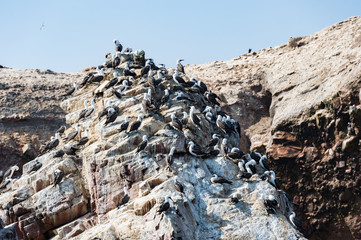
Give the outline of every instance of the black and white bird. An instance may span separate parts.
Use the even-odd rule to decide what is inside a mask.
[[[170,207],[170,203],[169,200],[172,200],[173,201],[171,197],[170,196],[166,196],[165,199],[165,200],[159,207],[157,211],[158,215],[159,214],[163,212],[166,212],[169,208]]]
[[[264,155],[260,158],[259,163],[263,169],[268,170],[269,170],[269,167],[267,157]]]
[[[232,151],[228,153],[227,156],[231,159],[236,160],[240,160],[244,154],[239,148],[234,147],[230,150]]]
[[[127,203],[128,203],[128,202],[130,199],[130,195],[126,187],[123,188],[124,194],[117,207],[119,208],[123,205]]]
[[[92,115],[96,110],[95,102],[95,98],[94,97],[91,101],[91,107],[89,108],[88,109],[84,116],[84,118],[86,118]]]
[[[77,144],[77,146],[81,146],[86,144],[89,140],[89,128],[87,128],[86,130],[85,128],[84,135],[84,136],[80,138]]]
[[[63,171],[62,171],[58,169],[57,168],[54,172],[54,186],[60,183],[63,178],[64,175]]]
[[[192,123],[200,128],[202,128],[201,123],[201,121],[200,120],[195,112],[195,107],[193,106],[191,106],[189,116]]]
[[[75,81],[73,84],[73,88],[72,88],[66,92],[63,96],[67,96],[72,95],[76,90],[77,92],[77,84]]]
[[[296,213],[292,211],[290,215],[289,214],[289,219],[293,226],[300,231],[303,231],[302,222],[296,217]]]
[[[143,139],[142,137],[143,141],[140,143],[139,143],[137,148],[136,153],[138,153],[144,150],[146,147],[148,143],[148,140],[147,135],[143,135]]]
[[[184,187],[180,181],[179,180],[178,176],[175,177],[174,185],[175,189],[180,192],[183,193],[184,191]]]
[[[213,134],[212,137],[211,141],[209,142],[208,147],[212,147],[216,146],[219,142],[219,136],[217,134]]]
[[[164,90],[164,95],[162,97],[160,103],[161,101],[161,105],[166,104],[164,103],[168,102],[169,98],[169,90],[167,89]]]
[[[79,114],[77,121],[80,121],[83,117],[84,119],[86,112],[87,114],[88,108],[88,106],[89,100],[85,100],[83,103],[84,107],[84,109],[82,109],[82,110]]]
[[[123,48],[123,47],[120,42],[116,39],[113,40],[113,41],[115,45],[115,51],[117,52],[121,52]]]
[[[228,145],[227,147],[228,142],[227,138],[224,138],[222,141],[221,148],[223,155],[223,156],[227,156],[228,154]]]
[[[79,133],[79,129],[80,125],[78,124],[76,124],[75,127],[76,128],[75,131],[70,132],[66,138],[64,139],[67,141],[73,140],[78,134]]]
[[[174,95],[176,95],[174,99],[176,101],[180,101],[184,100],[191,101],[191,99],[182,91],[178,91],[174,93],[176,94]]]
[[[109,83],[106,88],[108,89],[109,88],[115,86],[118,82],[119,81],[118,74],[119,73],[115,72],[113,74],[113,79],[110,80]]]
[[[237,204],[239,201],[238,195],[236,192],[232,194],[231,197],[231,201],[233,204]]]
[[[88,81],[91,82],[101,82],[104,78],[104,68],[103,68],[99,70],[98,71],[98,72],[90,77]]]
[[[147,59],[146,64],[141,70],[141,74],[140,75],[141,77],[148,74],[148,73],[151,69],[150,61],[148,60]]]
[[[76,147],[76,144],[68,144],[64,146],[62,151],[66,154],[72,156],[76,155],[76,152],[80,149]],[[57,153],[61,154],[62,153],[58,151]]]
[[[223,132],[227,134],[231,134],[232,130],[229,126],[224,123],[221,115],[218,115],[217,117],[216,124]]]
[[[279,181],[278,181],[274,172],[275,171],[265,171],[261,177],[261,179],[265,180],[266,179],[267,179],[269,183],[277,189],[280,189],[281,187]]]
[[[125,122],[121,123],[119,130],[121,132],[127,130],[127,129],[129,125],[129,116],[126,116],[124,121]]]
[[[130,123],[129,132],[130,132],[138,130],[141,124],[143,116],[141,113],[139,116],[138,114],[138,117],[136,121],[134,121],[131,125]]]
[[[176,149],[174,146],[173,146],[170,151],[168,155],[167,156],[166,161],[167,159],[168,168],[170,168],[174,161],[174,157],[173,156]]]
[[[29,170],[29,173],[36,171],[42,167],[42,163],[40,161],[36,160],[34,164],[33,164]]]
[[[58,150],[53,154],[53,158],[61,157],[65,154],[63,150],[61,149]]]
[[[122,96],[122,91],[119,89],[117,89],[117,90],[113,88],[113,92],[115,96],[119,99],[122,99],[123,94]]]
[[[256,152],[251,152],[250,154],[251,158],[255,160],[257,163],[259,161],[262,156],[260,153]]]
[[[238,166],[240,170],[241,174],[239,175],[243,178],[249,179],[253,174],[252,172],[247,172],[245,168],[244,167],[245,162],[243,159],[238,162]]]
[[[223,183],[232,184],[232,182],[228,180],[224,179],[226,178],[220,177],[218,177],[215,173],[212,178],[211,176],[211,181],[212,183],[216,183],[223,184]]]
[[[112,68],[116,68],[120,63],[121,59],[121,52],[116,52],[113,57],[112,62]]]
[[[255,174],[256,172],[256,167],[255,167],[257,163],[256,162],[256,161],[252,159],[253,160],[248,161],[245,165],[245,167],[248,173],[250,173]]]
[[[171,123],[172,127],[181,132],[182,132],[182,128],[183,128],[181,121],[176,117],[175,113],[172,113],[171,116]]]
[[[184,111],[183,112],[183,116],[181,120],[181,121],[183,125],[187,125],[188,121],[188,113]]]
[[[173,74],[173,80],[177,83],[181,85],[182,85],[186,83],[184,79],[183,78],[179,76],[179,72],[176,70]]]
[[[116,112],[114,108],[109,108],[108,111],[106,120],[104,124],[105,126],[115,121],[118,115],[118,113]]]
[[[196,145],[193,141],[190,141],[188,144],[188,150],[190,154],[196,157],[201,157],[206,155],[206,153],[202,150],[200,146]]]
[[[177,62],[177,71],[184,74],[185,72],[184,71],[184,67],[181,62],[185,60],[183,59],[178,59]]]
[[[204,94],[208,101],[212,103],[214,105],[218,105],[219,107],[220,103],[216,100],[218,99],[220,100],[220,99],[217,94],[216,94],[211,91],[206,91]]]

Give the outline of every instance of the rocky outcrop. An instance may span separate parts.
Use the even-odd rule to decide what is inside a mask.
[[[0,196],[0,217],[7,225],[14,224],[18,231],[18,236],[27,239],[175,239],[303,239],[302,235],[292,226],[288,218],[292,208],[287,201],[283,192],[279,191],[268,182],[261,179],[264,170],[257,164],[256,173],[249,179],[241,178],[237,164],[221,154],[211,154],[207,146],[214,132],[228,140],[228,148],[239,145],[239,135],[235,130],[226,135],[214,122],[209,122],[201,112],[209,103],[197,88],[187,90],[175,82],[170,75],[165,75],[161,84],[153,89],[145,78],[137,76],[130,89],[124,91],[121,99],[117,99],[112,88],[106,89],[107,83],[113,75],[113,69],[106,69],[105,78],[100,84],[90,84],[75,93],[73,97],[62,102],[61,107],[67,112],[66,119],[70,126],[65,132],[59,145],[54,149],[24,165],[22,176],[7,187]],[[183,111],[189,112],[191,105],[195,106],[196,114],[200,119],[202,126],[197,126],[188,119],[188,123],[183,125],[182,130],[176,130],[170,125],[172,112],[181,118]],[[106,126],[106,119],[98,116],[104,110],[110,99],[114,100],[113,107],[117,107],[117,118]],[[82,104],[86,99],[90,100],[95,97],[95,110],[90,116],[78,121],[79,114],[83,108]],[[140,114],[143,118],[139,129],[132,131],[120,131],[120,125],[125,122],[125,116],[129,116],[132,124]],[[275,209],[275,214],[267,214],[263,199],[270,194],[274,195],[279,204]],[[194,141],[207,154],[203,157],[196,157],[190,154],[188,146],[189,141]],[[226,178],[231,184],[212,183],[210,180],[213,174]],[[66,154],[61,157],[54,156],[60,150],[69,150],[71,146],[77,148],[76,155]],[[78,122],[81,130],[73,140],[65,140]],[[144,104],[143,94],[150,90],[154,106]],[[145,134],[149,139],[146,148],[140,152],[137,148]],[[166,196],[171,196],[169,209],[159,212]],[[169,89],[171,99],[159,105],[165,89]],[[123,205],[119,205],[125,194],[124,188],[129,190],[129,201]],[[177,91],[184,91],[186,100],[174,100]],[[80,145],[79,140],[83,138],[85,129],[89,129],[88,141]],[[64,175],[56,185],[54,173],[56,169]],[[175,148],[173,162],[168,160],[171,147]],[[176,190],[175,181],[179,182],[185,187],[183,191]],[[231,203],[231,195],[238,199],[238,203]],[[115,70],[121,72],[124,68],[124,64]],[[41,167],[34,171],[33,169],[41,163]],[[128,77],[120,77],[121,82]]]
[[[19,70],[4,67],[0,69],[0,160],[1,164],[0,169],[3,173],[11,166],[17,164],[20,168],[20,172],[16,172],[15,177],[21,174],[22,165],[36,157],[40,152],[39,150],[42,144],[50,138],[61,125],[65,124],[65,112],[60,108],[59,103],[66,97],[62,97],[66,90],[72,87],[72,81],[78,81],[80,75],[76,74],[56,73],[50,70]],[[0,180],[2,175],[0,173]]]
[[[359,239],[361,230],[358,217],[361,210],[359,203],[360,191],[358,176],[359,168],[359,122],[358,118],[361,60],[360,56],[361,52],[361,17],[353,17],[309,36],[294,38],[287,44],[240,56],[233,60],[222,62],[213,62],[201,65],[186,66],[185,70],[187,74],[205,82],[222,95],[224,104],[222,108],[230,112],[232,117],[239,121],[243,130],[243,134],[240,147],[245,150],[254,149],[267,153],[272,160],[272,167],[283,173],[281,176],[283,187],[295,195],[294,200],[301,204],[296,211],[302,218],[310,238],[335,239]],[[350,134],[347,129],[350,122]]]

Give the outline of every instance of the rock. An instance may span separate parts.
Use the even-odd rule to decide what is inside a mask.
[[[339,200],[342,202],[347,202],[352,198],[352,194],[350,190],[347,189],[339,195]]]

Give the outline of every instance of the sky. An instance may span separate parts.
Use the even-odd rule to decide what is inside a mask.
[[[153,58],[156,64],[163,63],[168,67],[175,67],[177,59],[184,58],[184,64],[199,64],[219,60],[228,60],[248,52],[249,47],[254,51],[287,43],[290,37],[310,35],[324,28],[354,16],[361,16],[361,1],[357,0],[258,0],[250,1],[234,0],[230,1],[210,0],[206,1],[186,0],[179,1],[165,0],[116,0],[112,1],[74,0],[12,0],[0,2],[0,65],[18,69],[49,69],[59,72],[77,72],[89,66],[96,66],[104,63],[106,53],[114,52],[113,39],[118,39],[124,48],[143,49],[148,57]]]

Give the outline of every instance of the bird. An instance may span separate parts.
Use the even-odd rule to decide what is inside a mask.
[[[55,135],[55,139],[49,143],[48,149],[50,150],[53,149],[59,145],[60,141],[60,133],[57,132]]]
[[[64,146],[62,151],[64,151],[62,152],[68,155],[76,155],[76,152],[79,150],[76,146],[75,148],[75,144],[68,144]],[[61,154],[61,152],[58,153]]]
[[[174,186],[176,190],[182,193],[184,192],[184,188],[183,186],[179,181],[178,176],[176,176],[175,179]]]
[[[75,125],[76,130],[69,133],[67,137],[64,139],[67,141],[73,140],[78,134],[79,133],[79,129],[80,125],[78,124]]]
[[[113,41],[115,45],[115,51],[117,52],[121,52],[123,48],[123,47],[120,42],[116,39],[113,40]]]
[[[222,141],[221,148],[223,155],[223,156],[227,156],[228,152],[228,148],[227,143],[228,142],[227,138],[224,138]]]
[[[241,150],[235,147],[234,147],[230,150],[232,151],[228,153],[227,156],[229,158],[234,160],[238,160],[241,159],[244,154]]]
[[[224,179],[226,178],[220,177],[218,177],[215,173],[212,178],[211,176],[211,181],[212,183],[216,183],[223,184],[223,183],[232,184],[232,182],[228,180]]]
[[[231,201],[233,204],[237,204],[239,202],[238,195],[237,193],[233,193],[231,196]]]
[[[147,60],[146,64],[141,70],[140,76],[142,77],[143,76],[148,74],[148,73],[151,69],[151,67],[149,63],[149,60]]]
[[[125,68],[123,70],[123,76],[132,76],[132,77],[136,76],[136,72],[135,74],[134,69],[130,69],[129,67],[129,63],[126,63]]]
[[[289,214],[289,219],[293,226],[297,229],[301,231],[303,231],[302,224],[302,222],[296,217],[296,213],[292,211],[290,215]]]
[[[63,171],[62,171],[58,169],[56,169],[53,174],[54,176],[54,186],[60,183],[63,178],[64,174]]]
[[[107,103],[105,108],[100,112],[98,116],[98,120],[100,120],[103,116],[107,115],[108,111],[108,109],[112,107],[113,108],[117,111],[116,107],[114,106],[113,105],[115,101],[116,100],[109,100]]]
[[[222,120],[222,116],[220,115],[217,116],[216,124],[224,133],[229,134],[231,133],[231,130],[228,125],[224,124],[224,122]]]
[[[91,102],[91,107],[89,108],[88,109],[84,116],[84,117],[88,117],[90,116],[95,112],[96,108],[95,103],[95,99],[93,98]]]
[[[104,68],[103,68],[99,70],[98,71],[97,73],[92,75],[88,80],[90,82],[101,82],[104,78]]]
[[[107,117],[105,122],[104,124],[105,126],[115,121],[118,115],[114,108],[109,108],[108,111]]]
[[[15,171],[19,171],[19,167],[16,165],[15,165],[11,167],[4,173],[3,177],[2,175],[3,181],[1,182],[4,182],[6,178],[7,178],[11,179]]]
[[[253,160],[248,161],[245,165],[245,167],[248,173],[250,173],[255,174],[256,172],[256,170],[255,165],[257,164],[255,160],[251,159]]]
[[[169,200],[172,200],[173,201],[171,197],[169,195],[165,197],[165,201],[160,205],[157,211],[158,215],[159,214],[163,212],[166,212],[169,208],[170,207],[170,203]]]
[[[275,171],[265,171],[261,177],[261,179],[265,180],[266,179],[267,179],[269,183],[277,189],[280,189],[281,187],[279,182],[276,178],[276,176],[274,172]]]
[[[124,121],[125,122],[121,123],[119,130],[120,132],[124,131],[128,128],[129,124],[129,116],[126,116]]]
[[[181,62],[182,61],[184,61],[184,59],[178,59],[177,62],[177,71],[183,73],[184,75],[185,71],[184,73],[184,67]]]
[[[77,146],[81,146],[85,144],[89,141],[89,135],[88,137],[89,132],[89,128],[88,127],[85,131],[85,136],[79,139],[78,144],[77,142]]]
[[[114,56],[111,63],[112,63],[112,68],[116,68],[120,63],[121,59],[120,60],[121,54],[121,52],[116,52],[114,55]]]
[[[144,150],[146,147],[148,143],[148,140],[147,135],[143,135],[143,140],[140,144],[139,142],[136,152],[139,153],[139,152]]]
[[[124,194],[117,207],[119,208],[121,206],[127,203],[130,199],[130,195],[126,187],[123,188]]]
[[[215,105],[221,105],[219,104],[221,103],[217,102],[217,97],[220,101],[220,99],[217,94],[216,94],[211,91],[206,91],[205,93],[205,97],[206,97],[208,101]]]
[[[174,128],[179,131],[182,131],[183,126],[182,125],[181,121],[176,117],[175,113],[172,113],[171,116],[171,124],[173,127]]]
[[[75,81],[73,84],[73,88],[72,88],[66,92],[63,96],[68,96],[73,94],[77,89],[77,84]]]
[[[130,123],[129,132],[130,132],[138,130],[139,126],[140,127],[143,116],[142,114],[138,116],[137,120],[132,123],[131,125]]]
[[[260,153],[256,152],[251,152],[250,154],[251,158],[255,160],[257,163],[259,161],[262,156]]]
[[[183,125],[187,125],[188,121],[188,113],[184,111],[183,112],[183,116],[181,120],[181,121]]]
[[[57,129],[56,133],[57,131],[58,133],[63,134],[66,129],[66,127],[64,125],[62,126],[58,129]]]
[[[246,171],[244,167],[245,162],[243,159],[238,162],[238,166],[240,170],[241,174],[240,176],[243,178],[249,179],[253,174]]]
[[[122,91],[119,89],[115,90],[115,88],[113,92],[114,94],[118,99],[122,99]]]
[[[264,203],[266,207],[272,208],[276,208],[278,206],[278,202],[277,201],[274,197],[274,196],[270,194],[269,196],[268,194],[268,197],[264,199]]]
[[[167,159],[168,168],[170,168],[174,161],[174,160],[173,156],[176,148],[173,146],[170,151],[168,155],[167,156],[166,161]]]
[[[117,71],[116,73],[115,71],[113,74],[113,79],[110,80],[109,83],[106,88],[108,89],[108,88],[112,87],[117,84],[119,80],[118,75]]]
[[[29,173],[36,171],[42,167],[42,163],[37,159],[34,164],[33,164],[29,170]]]
[[[184,79],[183,78],[179,76],[179,73],[176,69],[175,72],[173,74],[173,80],[177,83],[181,85],[186,83]]]
[[[259,163],[263,169],[268,170],[269,170],[269,167],[267,157],[264,155],[260,158]]]
[[[191,106],[189,115],[190,117],[191,122],[195,125],[196,125],[200,128],[202,128],[200,123],[200,119],[197,116],[195,112],[195,107],[193,106]]]
[[[88,110],[88,106],[89,100],[85,100],[83,103],[84,107],[84,109],[82,109],[82,110],[79,114],[77,121],[79,122],[81,119],[85,117],[85,113],[86,114]]]
[[[61,149],[60,149],[53,154],[53,158],[61,157],[65,154],[63,150]]]
[[[201,157],[205,155],[205,154],[201,148],[200,146],[196,145],[195,144],[193,141],[190,141],[188,144],[188,150],[190,154],[196,157]]]
[[[169,90],[167,89],[164,90],[164,95],[162,97],[160,103],[161,101],[161,105],[166,104],[164,103],[168,102],[169,98]]]
[[[217,134],[213,134],[212,137],[211,141],[209,142],[208,147],[213,147],[217,145],[219,141],[219,136]]]

